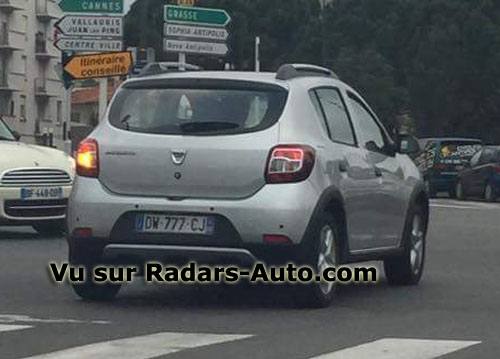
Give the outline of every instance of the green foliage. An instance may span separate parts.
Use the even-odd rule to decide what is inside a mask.
[[[239,70],[253,70],[254,44],[255,36],[261,36],[261,63],[264,70],[274,71],[284,62],[308,62],[330,67],[364,96],[372,105],[383,121],[389,124],[396,122],[399,115],[406,113],[414,120],[419,136],[470,136],[481,137],[487,142],[500,142],[500,3],[493,0],[334,0],[322,11],[318,0],[198,0],[198,6],[225,8],[232,16],[230,45],[232,53],[226,58],[188,56],[188,61],[210,69],[222,69],[225,62],[231,63]],[[163,5],[172,1],[160,0],[137,0],[126,18],[125,37],[128,46],[153,46],[160,60],[176,60],[175,54],[162,53]]]

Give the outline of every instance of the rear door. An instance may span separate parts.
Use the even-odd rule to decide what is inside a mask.
[[[325,156],[334,167],[333,171],[329,171],[331,175],[339,174],[337,178],[331,180],[337,182],[345,203],[349,241],[349,247],[352,251],[372,246],[376,243],[378,235],[376,231],[377,226],[376,203],[376,193],[379,185],[372,166],[367,160],[365,150],[359,148],[350,116],[340,90],[334,87],[321,87],[310,92],[311,98],[331,142],[326,144]]]
[[[474,187],[474,174],[475,168],[478,164],[481,156],[482,150],[478,152],[471,158],[469,166],[468,166],[460,173],[460,177],[462,181],[464,194],[467,195],[473,195],[475,190]]]
[[[365,160],[370,164],[372,173],[376,177],[377,185],[369,200],[365,200],[365,205],[369,206],[374,213],[371,214],[375,217],[375,226],[371,229],[377,236],[375,243],[360,243],[361,249],[391,247],[397,245],[401,238],[406,215],[405,210],[404,181],[403,172],[387,133],[372,111],[360,97],[348,91],[348,105],[353,118],[361,147],[364,152]]]
[[[495,154],[494,150],[490,148],[484,148],[479,158],[477,166],[474,167],[472,171],[472,183],[473,195],[478,196],[482,196],[484,193],[485,186],[490,176],[491,168],[491,163]]]
[[[190,80],[177,82],[134,82],[120,90],[110,109],[109,120],[112,126],[106,138],[100,145],[101,163],[100,181],[111,191],[125,195],[152,196],[175,198],[242,198],[250,196],[259,190],[265,184],[264,171],[269,150],[278,142],[278,130],[276,124],[283,110],[287,97],[287,91],[283,88],[266,84],[231,81]]]

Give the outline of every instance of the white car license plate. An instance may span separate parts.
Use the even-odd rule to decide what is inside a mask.
[[[59,199],[63,197],[63,192],[62,187],[28,187],[24,188],[21,188],[20,195],[20,200],[34,200],[55,199]]]
[[[142,233],[165,233],[188,234],[194,234],[211,235],[214,233],[215,225],[215,218],[207,216],[193,216],[171,215],[145,214],[139,214],[136,216],[135,227],[136,231]]]

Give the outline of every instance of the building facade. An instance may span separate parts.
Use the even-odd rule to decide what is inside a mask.
[[[54,143],[58,148],[62,146],[64,122],[69,121],[67,117],[67,102],[69,97],[61,82],[57,71],[62,71],[58,67],[60,60],[60,53],[54,46],[54,22],[61,17],[62,13],[58,6],[58,0],[0,0],[0,113],[9,126],[21,134],[22,141],[33,143],[41,143],[44,138],[44,133],[53,133]]]

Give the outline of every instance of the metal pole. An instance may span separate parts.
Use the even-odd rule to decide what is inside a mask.
[[[66,89],[66,111],[65,124],[63,127],[63,131],[66,131],[63,135],[63,149],[67,154],[71,155],[71,138],[68,137],[68,131],[70,131],[71,118],[72,106],[72,85],[70,88]]]
[[[260,38],[258,35],[255,39],[255,70],[256,72],[260,72]]]
[[[104,118],[106,111],[107,107],[108,91],[108,80],[107,78],[103,78],[99,80],[99,117],[98,121],[101,122]]]
[[[180,66],[180,71],[185,71],[186,69],[186,54],[184,53],[179,53],[178,59]]]

